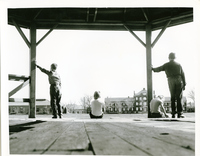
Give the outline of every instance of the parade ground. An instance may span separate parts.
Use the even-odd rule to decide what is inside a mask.
[[[195,156],[195,113],[185,113],[186,118],[147,118],[147,114],[104,114],[103,119],[90,119],[88,114],[64,114],[62,119],[52,119],[50,115],[37,115],[36,118],[28,118],[28,115],[9,115],[9,136],[10,154],[35,155],[121,155],[154,156]]]

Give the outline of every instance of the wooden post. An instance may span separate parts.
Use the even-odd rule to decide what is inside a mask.
[[[30,50],[30,105],[29,114],[29,118],[35,118],[36,112],[36,108],[35,103],[36,99],[35,94],[36,86],[35,88],[36,84],[36,68],[35,64],[36,58],[36,28],[35,23],[33,23],[31,24],[30,33],[30,45],[31,43]]]
[[[147,24],[146,29],[146,58],[147,74],[147,94],[148,110],[148,118],[152,117],[151,116],[150,111],[150,101],[151,101],[153,96],[152,91],[153,90],[152,87],[152,59],[151,52],[152,48],[151,43],[151,33],[152,33],[151,29],[151,25],[149,24]]]

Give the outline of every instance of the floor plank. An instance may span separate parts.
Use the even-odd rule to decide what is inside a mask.
[[[116,135],[100,126],[99,125],[98,123],[94,123],[90,122],[91,123],[85,123],[87,132],[93,148],[95,154],[98,155],[141,155],[145,156],[150,154],[146,153],[143,151],[128,143],[127,142]]]
[[[191,148],[194,148],[194,141],[192,137],[190,140],[186,140],[184,141],[188,144],[185,144],[181,141],[184,140],[185,136],[180,134],[181,135],[176,136],[176,134],[172,134],[168,131],[164,130],[164,131],[154,128],[146,127],[147,128],[138,127],[138,125],[129,123],[130,124],[124,123],[99,123],[100,126],[115,134],[121,138],[122,138],[131,144],[136,146],[147,152],[151,155],[168,155],[173,156],[181,155],[183,156],[194,155],[194,150]],[[164,135],[159,135],[162,133]]]
[[[10,153],[13,154],[21,154],[38,153],[42,153],[49,148],[58,137],[66,130],[64,129],[71,125],[71,123],[67,123],[61,124],[58,122],[45,122],[37,125],[30,125],[27,127],[32,127],[31,129],[20,132],[10,135]]]
[[[55,142],[49,149],[50,150],[66,150],[77,151],[81,151],[88,150],[89,146],[89,141],[87,135],[85,131],[84,123],[82,122],[73,122],[59,137]]]

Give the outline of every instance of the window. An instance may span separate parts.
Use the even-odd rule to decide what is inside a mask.
[[[143,100],[146,100],[146,97],[143,97]]]
[[[136,105],[138,105],[138,102],[136,102]]]
[[[136,107],[136,111],[138,111],[138,107]]]

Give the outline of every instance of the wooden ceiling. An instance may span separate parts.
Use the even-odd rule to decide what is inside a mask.
[[[56,29],[79,30],[105,30],[124,31],[128,30],[123,25],[134,31],[142,31],[146,30],[146,25],[151,24],[152,30],[157,30],[162,28],[167,22],[171,21],[168,27],[169,27],[186,23],[193,21],[193,8],[174,7],[166,8],[111,8],[83,8],[78,8],[16,8],[8,9],[8,25],[14,25],[15,21],[19,27],[29,29],[33,21],[36,25],[36,29]]]

